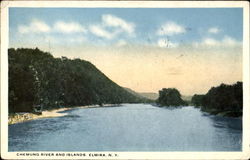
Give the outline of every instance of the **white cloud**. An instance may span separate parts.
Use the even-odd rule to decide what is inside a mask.
[[[219,33],[220,31],[220,29],[216,27],[213,27],[208,29],[208,33],[215,34]]]
[[[212,38],[205,38],[202,43],[202,44],[210,46],[212,46],[218,45],[222,42],[219,42],[219,41]]]
[[[68,33],[86,32],[86,30],[83,26],[78,23],[74,22],[69,22],[69,23],[61,21],[57,21],[54,25],[54,30],[55,32]]]
[[[92,33],[99,37],[105,38],[108,39],[112,39],[115,35],[117,33],[113,32],[112,33],[105,30],[104,27],[103,27],[99,25],[91,25],[90,28],[89,28]]]
[[[195,42],[194,41],[193,46],[197,47],[201,46],[205,47],[203,46],[214,47],[231,47],[236,46],[241,44],[242,43],[236,40],[231,37],[227,36],[224,36],[224,38],[220,40],[217,40],[213,38],[205,38],[200,42]]]
[[[18,29],[19,33],[23,34],[32,33],[52,33],[56,32],[65,34],[82,32],[84,33],[88,32],[87,31],[83,26],[78,23],[74,22],[68,22],[58,21],[53,24],[53,27],[50,26],[44,22],[40,20],[34,19],[29,23],[31,24],[26,25],[22,25],[18,26]]]
[[[112,27],[116,27],[120,28],[126,32],[131,34],[132,33],[133,33],[135,29],[135,25],[133,23],[125,21],[125,20],[120,18],[113,15],[108,14],[106,15],[102,15],[102,20],[104,24],[104,25]]]
[[[168,22],[163,25],[158,29],[157,34],[160,35],[169,35],[169,36],[178,34],[185,33],[186,31],[186,29],[182,26],[173,22],[169,21],[171,22]]]
[[[176,43],[174,43],[166,39],[160,39],[157,41],[157,45],[162,48],[173,48],[178,47],[178,44]]]
[[[50,26],[45,23],[45,22],[35,19],[33,19],[29,25],[22,25],[18,26],[18,29],[19,33],[23,34],[28,33],[47,33],[51,31],[51,30]]]
[[[109,14],[104,14],[106,15],[102,15],[102,20],[99,24],[93,25],[90,26],[89,29],[93,34],[99,37],[105,38],[108,39],[112,39],[119,35],[120,34],[124,33],[124,32],[129,34],[129,36],[134,36],[135,26],[133,23],[125,21],[125,20],[113,15]]]

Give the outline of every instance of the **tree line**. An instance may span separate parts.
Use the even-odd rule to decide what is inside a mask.
[[[129,103],[146,102],[146,99],[133,95],[122,88],[107,77],[90,62],[80,59],[68,59],[67,57],[55,58],[49,53],[39,50],[38,48],[34,49],[23,48],[15,49],[12,48],[8,50],[9,73],[9,112],[20,112],[24,111],[29,112],[33,110],[34,106],[39,105],[44,106],[44,109],[54,108],[64,106],[75,106],[95,104],[100,104],[110,103],[114,104],[119,103]]]
[[[191,102],[184,101],[181,97],[180,93],[177,89],[173,88],[163,88],[163,89],[159,91],[159,97],[156,101],[156,103],[160,106],[178,106],[193,105],[196,107],[200,107],[202,111],[205,111],[214,114],[218,114],[226,116],[230,116],[235,117],[242,116],[243,102],[243,83],[241,82],[237,82],[237,83],[230,85],[225,84],[221,84],[221,85],[216,87],[212,87],[206,94],[202,95],[196,94],[192,97]]]
[[[201,108],[204,112],[205,111],[216,114],[221,113],[229,116],[233,116],[237,117],[238,116],[242,116],[243,102],[243,83],[241,82],[235,82],[237,83],[231,85],[223,84],[220,85],[216,87],[212,87],[207,93],[203,95],[199,95],[195,94],[192,98],[191,103],[196,106]]]

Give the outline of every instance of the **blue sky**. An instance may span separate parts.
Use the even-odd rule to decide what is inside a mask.
[[[180,90],[184,95],[191,95],[195,93],[206,93],[212,86],[216,86],[222,83],[234,83],[242,80],[242,56],[243,12],[243,8],[9,8],[9,47],[26,47],[33,48],[37,47],[45,51],[49,51],[56,57],[66,56],[70,58],[81,58],[89,61],[95,65],[111,79],[122,86],[130,88],[140,92],[157,92],[162,88],[174,87]]]
[[[18,39],[22,38],[22,41],[26,41],[25,37],[29,38],[30,35],[39,37],[51,37],[51,39],[58,37],[62,39],[72,37],[80,41],[84,39],[85,43],[96,44],[112,44],[115,42],[119,41],[127,43],[150,44],[157,43],[157,40],[162,39],[166,39],[171,42],[178,44],[202,41],[202,39],[209,38],[220,41],[226,36],[236,41],[242,41],[242,24],[243,22],[242,9],[238,8],[192,8],[194,9],[186,8],[125,8],[63,8],[10,8],[9,14],[10,20],[10,46],[11,46],[17,43]],[[20,26],[28,27],[37,22],[45,24],[52,30],[56,23],[59,22],[66,28],[70,25],[79,25],[86,31],[73,32],[74,26],[71,35],[70,31],[66,34],[62,32],[50,31],[45,31],[35,34],[37,32],[28,30],[25,34],[21,32]],[[101,26],[104,22],[103,17],[104,15],[121,20],[125,23],[133,25],[131,32],[121,29],[117,35],[109,37],[106,35],[93,34],[90,30],[90,26],[99,25],[99,29],[105,30],[109,33],[115,32],[120,26],[105,25],[106,27]],[[171,34],[167,34],[157,35],[157,31],[165,25],[166,26],[172,24],[173,28],[179,26],[183,28],[183,32]],[[65,41],[61,43],[67,43],[66,39]],[[28,39],[26,43],[30,43]]]

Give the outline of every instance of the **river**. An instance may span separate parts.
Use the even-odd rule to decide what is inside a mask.
[[[119,107],[93,108],[81,109],[79,108],[65,111],[68,115],[61,117],[39,119],[11,125],[9,125],[9,142],[8,146],[9,151],[241,151],[242,141],[242,118],[232,118],[209,115],[192,106],[175,108],[161,108],[153,106],[149,104],[124,104]]]

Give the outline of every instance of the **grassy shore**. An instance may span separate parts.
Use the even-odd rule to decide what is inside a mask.
[[[73,109],[80,108],[91,108],[106,107],[110,107],[119,106],[116,104],[105,104],[101,106],[99,105],[93,105],[81,106],[75,107],[63,108],[48,110],[42,111],[42,115],[41,113],[40,115],[28,112],[17,113],[13,113],[9,114],[8,119],[8,123],[9,125],[12,124],[23,122],[31,120],[39,119],[43,118],[58,117],[67,115],[67,113],[58,113],[60,112]]]

